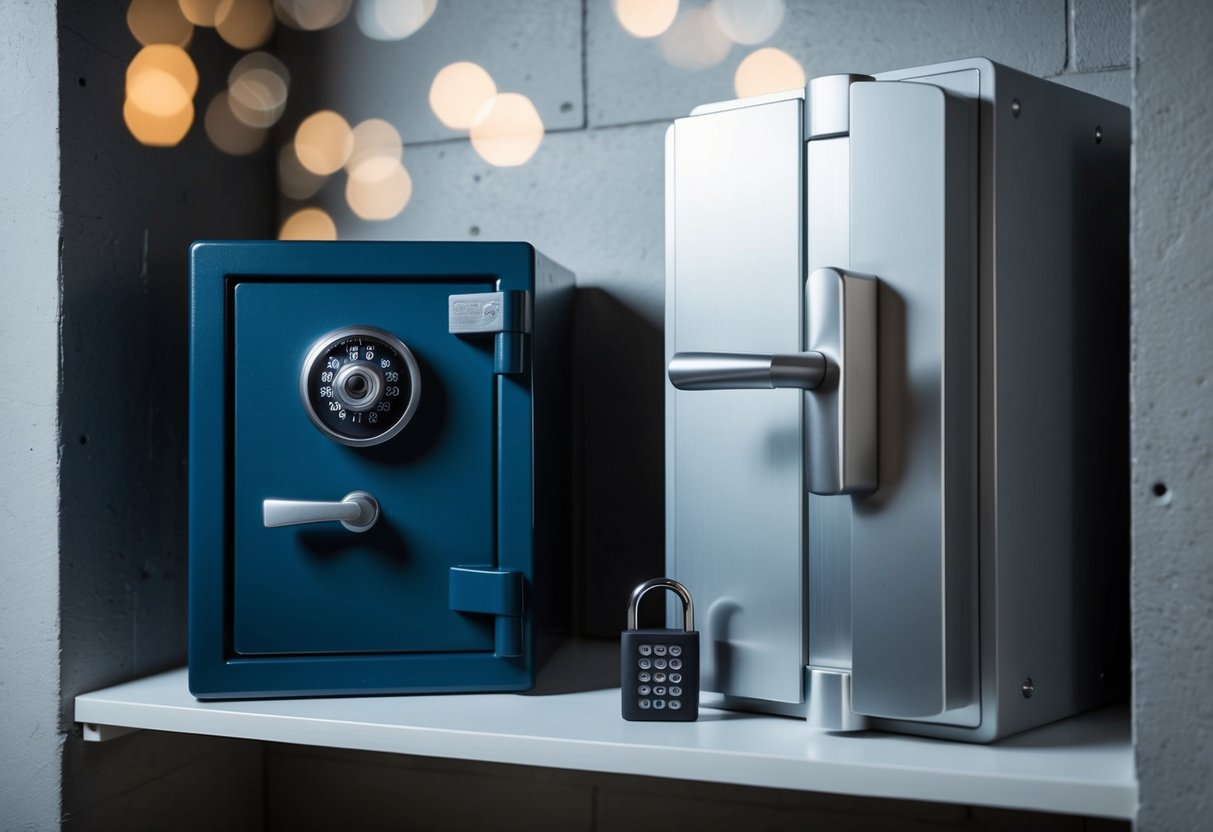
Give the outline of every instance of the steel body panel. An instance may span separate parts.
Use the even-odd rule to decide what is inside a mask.
[[[808,664],[814,667],[849,670],[851,663],[851,499],[808,494],[808,597]],[[804,231],[807,275],[820,268],[850,268],[850,138],[846,135],[806,141],[805,193],[806,215]],[[805,397],[806,418],[810,426],[820,420],[818,410],[829,406],[815,397]]]

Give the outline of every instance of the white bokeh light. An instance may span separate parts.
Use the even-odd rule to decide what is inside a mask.
[[[797,60],[784,51],[771,47],[767,47],[756,51],[747,56],[740,64],[735,72],[734,85],[736,93],[739,98],[756,96],[804,87],[806,83],[806,76],[803,68]]]
[[[469,61],[459,61],[443,67],[436,75],[431,85],[429,96],[429,102],[436,117],[446,126],[453,129],[465,130],[470,128],[482,106],[497,93],[497,87],[491,76],[483,67]]]
[[[726,58],[732,46],[732,42],[720,28],[713,13],[707,8],[693,8],[681,12],[667,31],[661,36],[661,50],[667,61],[673,66],[691,70],[702,70],[719,64]]]
[[[612,0],[612,8],[621,26],[631,35],[638,38],[652,38],[660,35],[668,29],[676,17],[679,7],[679,0]]]
[[[407,171],[399,161],[384,157],[378,157],[360,165],[348,175],[345,194],[347,203],[354,214],[362,219],[370,221],[384,221],[398,216],[404,209],[412,195],[412,181]]]
[[[382,41],[399,40],[409,37],[422,28],[433,15],[437,5],[437,0],[358,0],[355,16],[360,30],[369,38]]]
[[[289,86],[289,71],[277,58],[265,52],[254,52],[240,59],[229,73],[229,104],[236,117],[249,126],[267,128],[276,123],[285,110]]]
[[[481,107],[470,130],[471,146],[484,160],[497,167],[514,167],[526,163],[538,150],[544,135],[544,126],[542,120],[530,99],[520,93],[503,93],[493,97]]]
[[[784,0],[712,0],[710,8],[721,31],[734,42],[743,45],[754,45],[769,39],[777,31],[783,20],[786,11]]]

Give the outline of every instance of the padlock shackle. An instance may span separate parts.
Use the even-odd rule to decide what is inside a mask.
[[[667,578],[653,578],[638,585],[633,591],[630,598],[627,611],[627,629],[632,630],[638,629],[638,609],[641,598],[650,590],[656,588],[668,589],[676,593],[682,601],[684,609],[684,630],[691,633],[694,629],[694,613],[691,595],[684,585],[675,580]]]

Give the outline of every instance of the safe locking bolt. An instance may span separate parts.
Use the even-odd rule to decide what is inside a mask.
[[[332,331],[314,343],[303,364],[300,379],[300,393],[308,416],[320,431],[341,444],[358,447],[378,445],[397,435],[412,418],[420,401],[421,383],[417,361],[407,346],[396,336],[384,330],[367,326],[355,326]]]

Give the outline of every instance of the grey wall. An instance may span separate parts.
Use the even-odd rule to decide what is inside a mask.
[[[0,334],[4,336],[10,381],[7,386],[5,427],[0,432],[0,829],[54,829],[59,814],[58,649],[58,423],[57,414],[59,277],[57,252],[59,236],[58,115],[55,6],[36,0],[0,0],[0,199]]]
[[[60,405],[61,486],[60,569],[62,731],[67,735],[63,758],[63,812],[74,829],[157,828],[159,819],[174,817],[173,828],[255,828],[260,822],[260,752],[256,745],[139,734],[110,743],[84,744],[70,712],[75,694],[182,664],[186,657],[186,485],[188,298],[187,247],[201,237],[262,237],[272,235],[272,164],[267,154],[238,159],[218,153],[204,136],[200,117],[178,148],[143,148],[128,133],[121,114],[126,66],[140,47],[127,30],[123,4],[62,0],[58,4],[62,199],[62,359]],[[190,49],[201,79],[195,110],[201,114],[239,56],[210,30],[197,31]]]
[[[1175,0],[1135,0],[1133,270],[1133,512],[1134,542],[1133,610],[1135,731],[1138,775],[1141,786],[1140,830],[1207,827],[1213,806],[1213,543],[1213,331],[1210,325],[1213,306],[1213,112],[1213,5]]]

